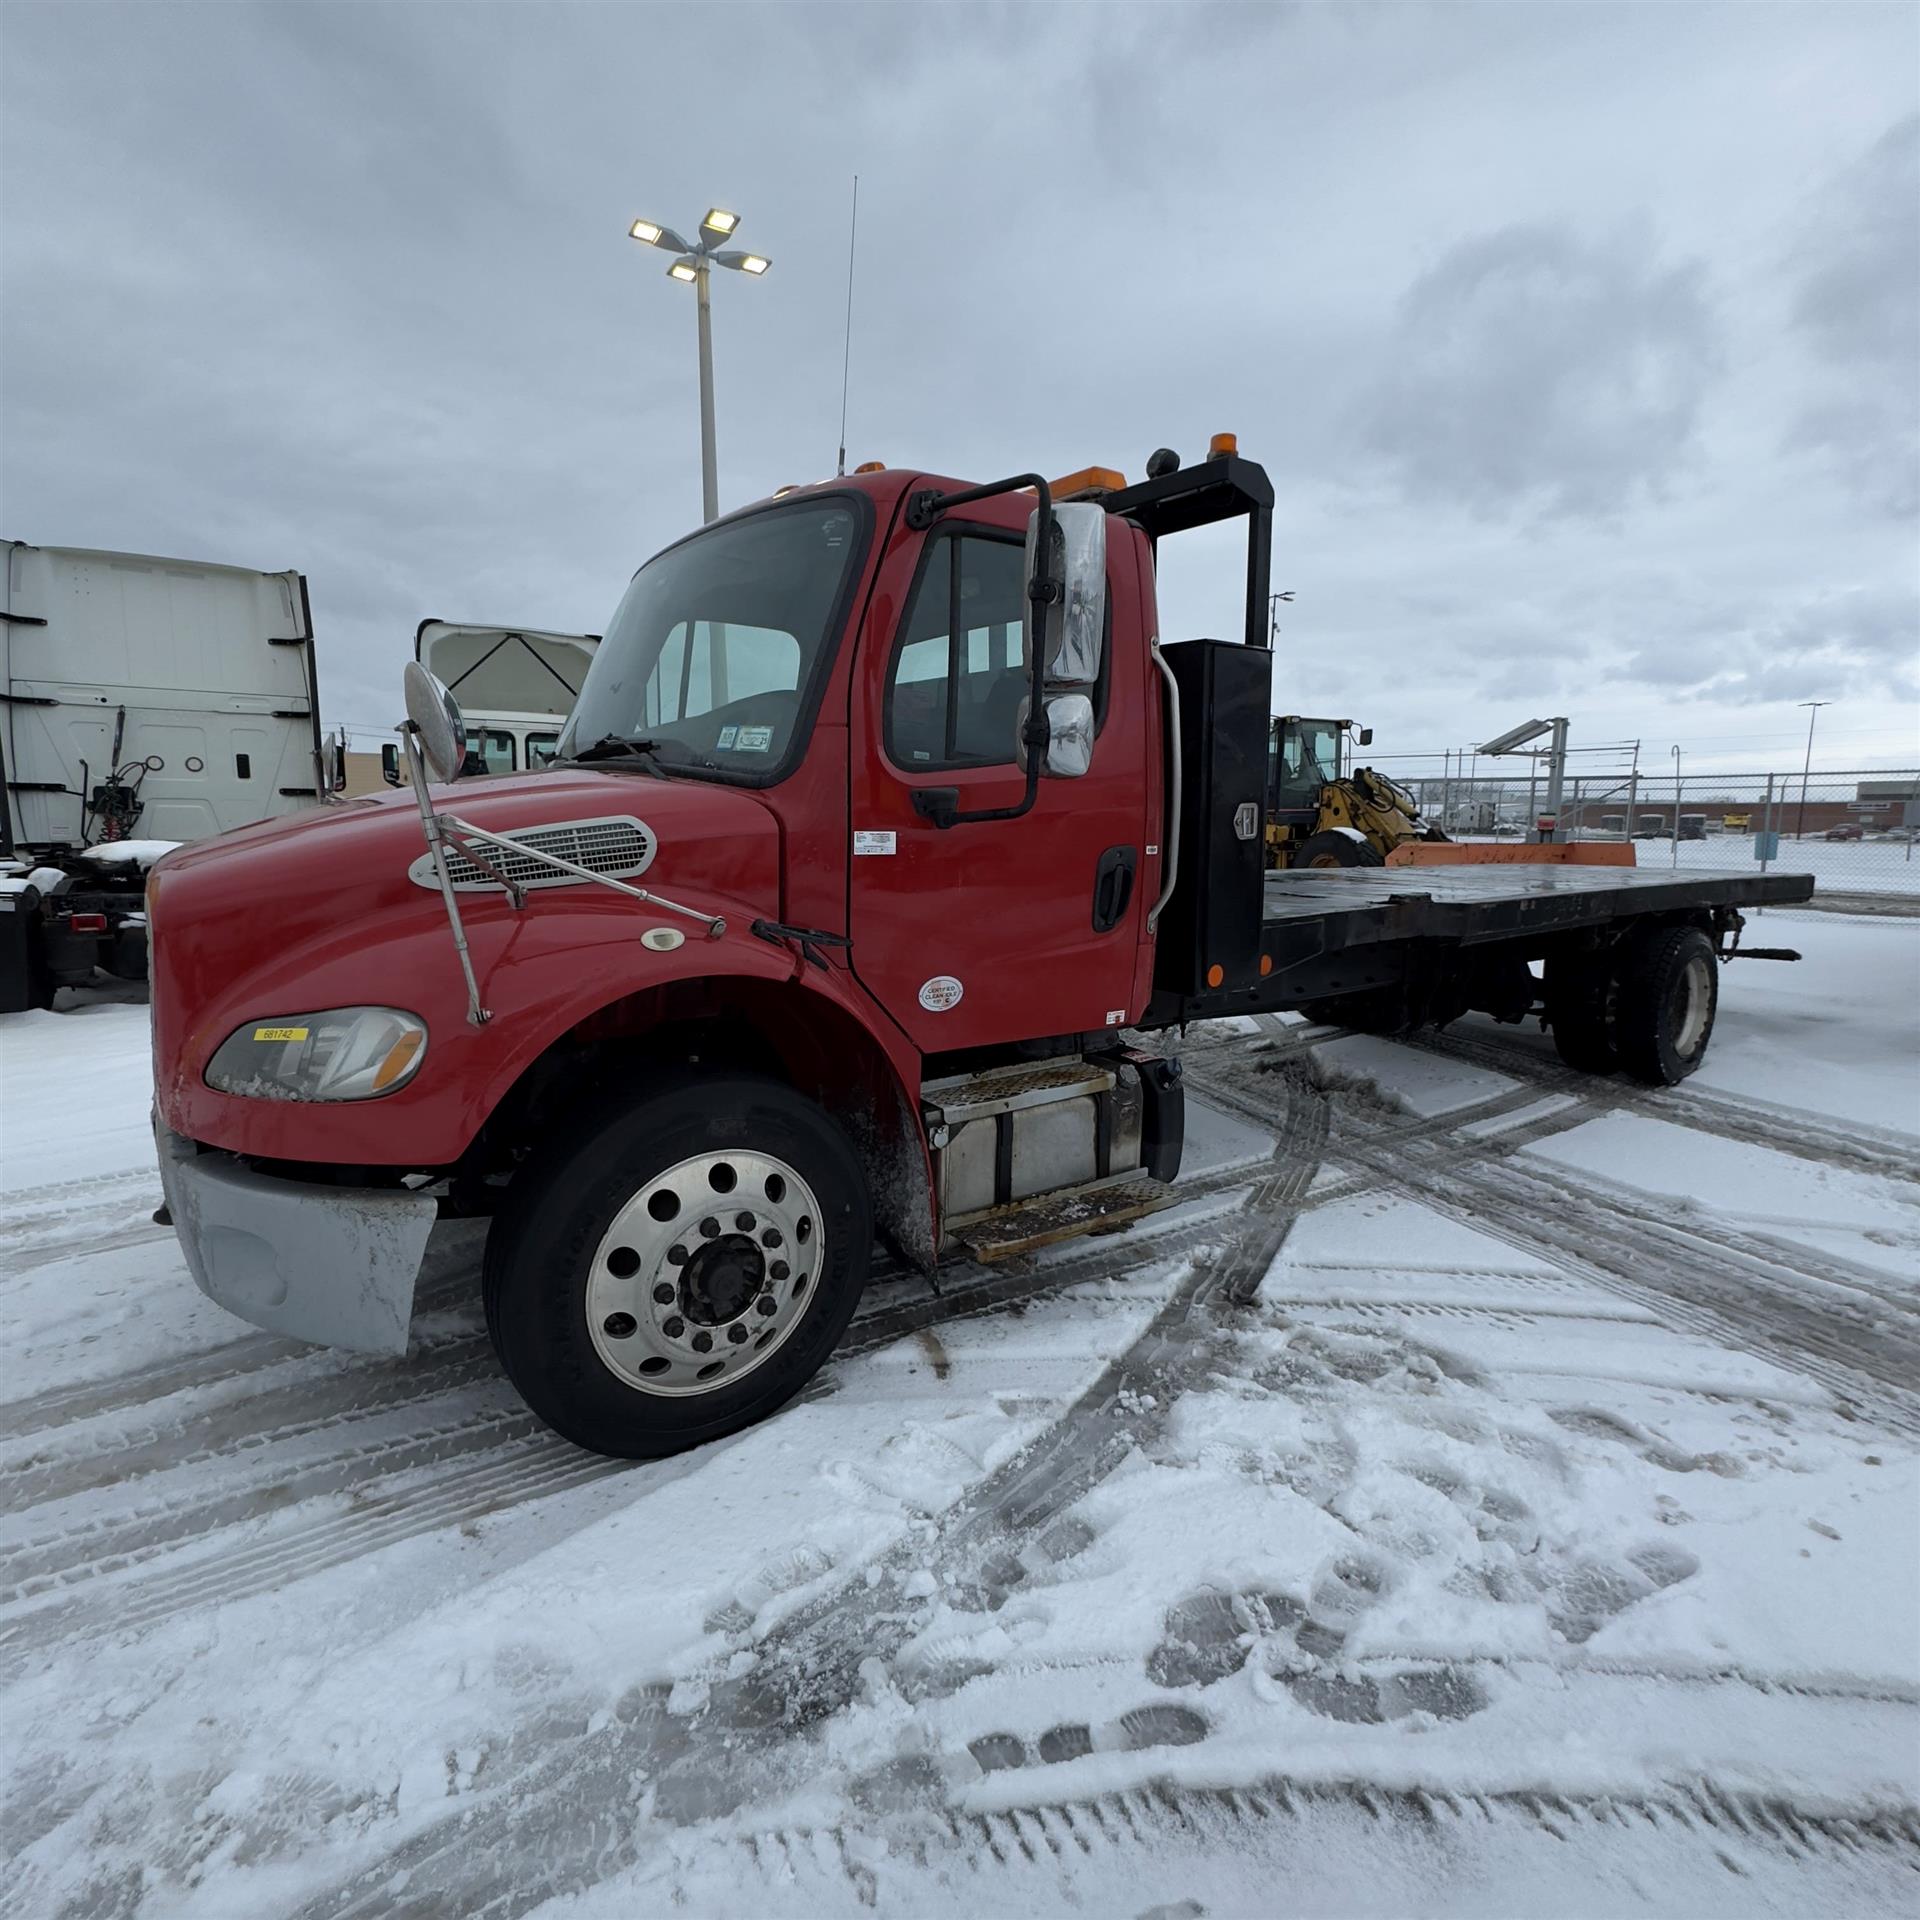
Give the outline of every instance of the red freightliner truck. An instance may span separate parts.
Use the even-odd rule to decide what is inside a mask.
[[[1266,622],[1272,489],[1261,467],[1222,444],[1192,467],[1157,453],[1139,485],[1097,471],[1051,486],[1032,473],[982,487],[894,469],[787,491],[691,534],[640,568],[605,633],[551,769],[452,789],[458,712],[414,666],[406,742],[416,790],[248,828],[166,858],[149,883],[157,1138],[168,1205],[197,1284],[254,1324],[320,1343],[404,1353],[426,1238],[443,1212],[490,1212],[482,1291],[499,1360],[528,1403],[562,1435],[610,1455],[660,1455],[722,1435],[778,1409],[825,1361],[856,1305],[876,1232],[924,1269],[957,1244],[985,1258],[1131,1219],[1164,1202],[1182,1156],[1180,1060],[1136,1037],[1227,1014],[1294,1009],[1370,1030],[1542,1012],[1573,1065],[1672,1083],[1699,1063],[1744,905],[1807,898],[1809,878],[1570,865],[1264,871],[1262,803],[1271,698]],[[1238,639],[1163,639],[1154,581],[1160,541],[1230,519],[1247,525],[1245,627]]]

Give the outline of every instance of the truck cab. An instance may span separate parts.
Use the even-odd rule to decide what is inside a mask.
[[[414,657],[453,692],[463,712],[466,774],[498,774],[542,770],[557,758],[561,733],[601,636],[453,622],[428,617],[417,625]],[[383,777],[390,786],[403,784],[399,746],[388,742],[381,752]]]
[[[956,1252],[991,1260],[1168,1205],[1184,1133],[1179,1057],[1141,1037],[1217,1014],[1323,1003],[1350,1011],[1392,1000],[1415,1019],[1481,1004],[1515,1018],[1536,1004],[1527,956],[1564,946],[1566,977],[1587,980],[1623,912],[1619,883],[1575,875],[1545,911],[1507,876],[1496,907],[1475,907],[1470,881],[1410,912],[1390,874],[1263,874],[1270,657],[1264,643],[1271,488],[1262,469],[1220,443],[1192,467],[1160,453],[1136,486],[1104,471],[974,485],[915,471],[878,471],[782,492],[669,546],[635,574],[594,654],[549,769],[457,785],[467,721],[443,683],[410,668],[407,794],[241,833],[163,861],[150,882],[158,1145],[169,1205],[197,1283],[255,1324],[341,1346],[404,1351],[426,1237],[444,1212],[490,1214],[482,1295],[502,1365],[537,1413],[581,1444],[619,1455],[667,1453],[763,1418],[819,1368],[855,1307],[876,1231],[923,1269]],[[1160,540],[1229,519],[1248,533],[1245,632],[1163,644],[1154,568]],[[1638,907],[1712,920],[1720,896],[1693,874]],[[1710,1021],[1712,970],[1689,945],[1676,1005]]]

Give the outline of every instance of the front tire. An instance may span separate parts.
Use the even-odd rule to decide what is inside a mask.
[[[602,1107],[539,1155],[514,1181],[489,1235],[483,1292],[489,1330],[504,1369],[533,1412],[563,1436],[598,1453],[629,1458],[669,1455],[751,1425],[784,1405],[819,1370],[844,1329],[866,1278],[872,1239],[870,1204],[860,1164],[843,1132],[818,1106],[776,1082],[753,1075],[670,1080],[642,1098]]]
[[[1337,830],[1326,830],[1309,836],[1297,851],[1293,864],[1298,868],[1325,869],[1340,867],[1381,867],[1384,863],[1383,855],[1370,843]]]

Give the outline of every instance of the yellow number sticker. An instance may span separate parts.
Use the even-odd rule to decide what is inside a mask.
[[[257,1042],[294,1042],[307,1040],[310,1031],[306,1026],[264,1027],[255,1028],[252,1038]]]

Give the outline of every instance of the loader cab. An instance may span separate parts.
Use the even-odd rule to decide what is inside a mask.
[[[1356,727],[1351,719],[1329,719],[1287,715],[1274,718],[1269,742],[1268,815],[1272,823],[1310,830],[1317,816],[1323,787],[1349,776],[1351,769],[1350,741],[1355,738],[1363,746],[1371,743],[1372,729]]]

